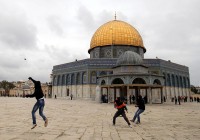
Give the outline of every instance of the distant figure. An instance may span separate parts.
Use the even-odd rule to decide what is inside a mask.
[[[182,97],[178,96],[178,102],[180,106],[182,104],[180,103],[181,101],[181,98]]]
[[[37,101],[34,106],[32,110],[32,115],[33,125],[31,129],[33,129],[37,126],[36,121],[35,113],[39,108],[39,113],[41,117],[42,117],[45,123],[44,124],[45,127],[47,127],[48,123],[48,119],[46,117],[43,113],[44,105],[45,107],[44,95],[42,89],[41,90],[41,85],[40,81],[36,81],[30,77],[28,79],[32,81],[34,84],[35,90],[33,94],[27,95],[25,96],[28,97],[32,97],[30,98],[34,97],[38,100]]]
[[[140,118],[140,114],[144,112],[145,110],[145,104],[144,100],[141,95],[139,95],[137,101],[137,103],[135,107],[138,107],[137,111],[136,111],[134,116],[132,120],[131,121],[131,122],[135,122],[135,121],[137,117],[137,121],[136,124],[137,124],[141,123]]]
[[[73,94],[70,94],[71,101],[73,98]]]
[[[132,104],[132,96],[130,94],[129,97],[130,104]]]
[[[197,98],[197,103],[199,103],[200,102],[200,98],[198,96]]]
[[[102,94],[101,99],[101,100],[103,104],[105,99],[103,98],[105,98],[104,94]]]
[[[132,98],[134,104],[135,101],[135,96],[133,94]]]
[[[164,102],[166,102],[166,99],[164,95]]]
[[[116,122],[116,118],[121,115],[122,115],[122,116],[127,123],[130,128],[132,128],[132,127],[127,117],[126,116],[125,109],[128,114],[128,109],[127,108],[125,103],[124,105],[124,102],[120,99],[122,98],[118,97],[117,98],[114,103],[116,109],[118,110],[115,114],[113,118],[113,124],[114,126]]]
[[[105,103],[108,103],[108,98],[106,94],[104,97],[105,101]]]
[[[55,99],[57,99],[57,96],[55,94]]]
[[[177,105],[177,97],[175,95],[175,105]]]

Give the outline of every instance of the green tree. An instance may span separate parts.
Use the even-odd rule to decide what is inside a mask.
[[[14,84],[5,80],[4,79],[1,83],[0,81],[0,87],[4,89],[5,91],[6,96],[10,96],[9,95],[10,90],[14,88],[16,86]]]
[[[198,92],[198,91],[195,86],[191,85],[191,91],[195,93],[196,95]]]

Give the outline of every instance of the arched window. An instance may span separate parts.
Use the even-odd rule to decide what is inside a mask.
[[[66,85],[69,85],[70,83],[70,78],[68,73],[66,76]]]
[[[160,80],[156,79],[155,79],[153,83],[153,84],[160,85],[161,85],[161,84]]]
[[[171,81],[170,74],[167,74],[167,85],[170,86],[171,86]]]
[[[97,75],[95,71],[94,70],[91,74],[91,83],[96,83],[97,79]]]
[[[175,86],[175,78],[173,74],[172,77],[172,86]]]
[[[190,88],[190,81],[188,77],[187,76],[187,81],[188,85],[187,83],[188,87],[186,88]]]
[[[180,87],[183,87],[183,81],[181,75],[180,78]]]
[[[75,85],[75,77],[73,73],[71,76],[71,84],[74,85]]]
[[[80,75],[81,74],[77,73],[76,82],[76,84],[80,84],[81,83],[80,80]]]
[[[187,85],[186,84],[186,79],[187,78],[183,77],[183,86],[185,89]]]
[[[65,85],[65,75],[62,75],[62,81],[61,85]]]
[[[105,85],[106,81],[105,83],[105,80],[102,80],[101,83],[101,85]]]
[[[177,86],[177,87],[181,86],[179,84],[179,80],[178,76],[176,76]]]
[[[83,81],[82,79],[83,83],[87,83],[87,76],[85,71],[83,74]]]
[[[57,79],[56,75],[53,79],[53,86],[56,86],[57,84]]]
[[[58,75],[57,82],[58,87],[59,86],[61,82],[60,79],[60,75]]]
[[[145,80],[141,78],[137,78],[133,80],[132,84],[146,84]]]
[[[167,81],[166,83],[167,78],[165,74],[166,73],[163,73],[164,77],[164,83],[165,87],[166,85]]]
[[[123,80],[121,78],[117,78],[113,80],[112,83],[113,84],[124,84]]]

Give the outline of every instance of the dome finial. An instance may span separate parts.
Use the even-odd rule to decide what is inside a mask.
[[[116,21],[116,10],[115,12],[115,17],[114,15]]]

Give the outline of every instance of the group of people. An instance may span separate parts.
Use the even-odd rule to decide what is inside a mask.
[[[176,106],[178,104],[181,105],[181,102],[187,102],[188,98],[187,96],[177,96],[179,97],[173,96],[175,97],[171,97],[173,98],[171,99],[173,103],[174,101]],[[200,98],[198,97],[194,97],[190,96],[189,101],[192,102],[194,101],[195,102],[199,103],[200,102]]]
[[[195,102],[199,103],[200,102],[200,98],[198,97],[194,97],[190,96],[190,102]]]
[[[136,106],[134,107],[138,107],[138,108],[134,115],[132,120],[129,121],[126,115],[125,110],[128,114],[128,110],[125,103],[124,102],[120,97],[117,97],[114,103],[115,107],[117,110],[117,111],[114,116],[113,119],[113,125],[117,124],[116,123],[116,118],[120,116],[121,115],[127,123],[129,127],[132,127],[130,123],[130,121],[132,122],[136,122],[134,123],[139,124],[141,122],[140,119],[140,114],[144,112],[145,108],[145,102],[141,95],[139,95],[136,100]]]
[[[137,112],[136,110],[134,117],[133,115],[133,119],[129,121],[126,115],[125,110],[128,114],[128,110],[125,103],[124,104],[124,100],[119,97],[117,97],[114,103],[115,107],[117,110],[113,118],[113,124],[114,126],[116,122],[116,118],[120,116],[120,115],[124,118],[127,123],[129,127],[132,127],[130,123],[130,121],[135,123],[138,124],[141,122],[140,119],[140,115],[145,109],[145,102],[141,95],[139,95],[136,100],[136,107],[138,107]],[[44,122],[44,126],[47,127],[48,123],[48,119],[47,118],[44,114],[43,111],[45,104],[43,91],[42,90],[40,81],[37,81],[30,77],[28,79],[32,81],[34,84],[35,90],[33,94],[29,94],[25,96],[28,97],[35,97],[37,101],[33,107],[32,112],[32,117],[33,125],[31,129],[33,129],[37,126],[35,113],[39,108],[39,115],[43,118]],[[102,97],[103,102],[107,102],[106,95]],[[73,95],[72,97],[71,95],[71,101],[72,99]]]

